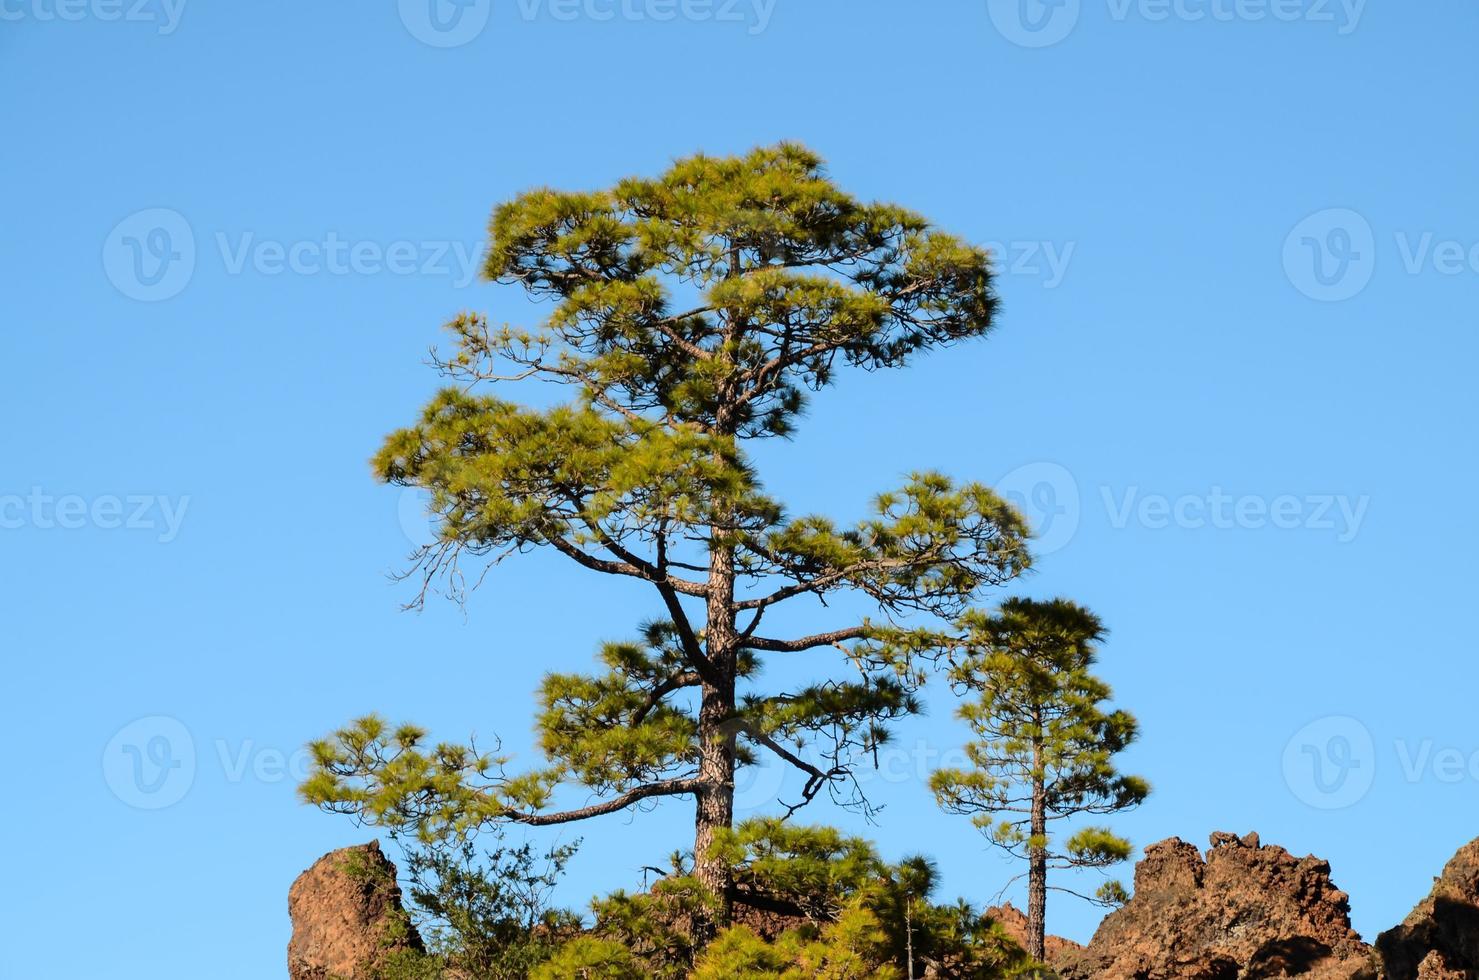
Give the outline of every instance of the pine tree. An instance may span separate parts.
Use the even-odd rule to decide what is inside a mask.
[[[895,879],[903,900],[905,938],[906,980],[915,980],[914,921],[917,904],[927,898],[934,888],[938,875],[938,866],[926,856],[914,855],[901,861],[896,871]]]
[[[856,762],[886,739],[889,721],[916,711],[920,662],[932,654],[932,635],[851,618],[804,636],[774,636],[762,627],[781,607],[859,593],[891,624],[910,614],[954,617],[984,589],[1006,582],[1027,567],[1026,530],[1018,514],[986,486],[922,472],[874,500],[873,516],[847,528],[823,516],[792,515],[765,493],[745,447],[791,433],[810,395],[832,384],[845,366],[868,371],[906,366],[918,354],[988,334],[996,310],[989,256],[896,205],[859,202],[832,184],[819,157],[793,143],[736,156],[681,159],[657,179],[628,179],[594,192],[529,191],[494,210],[485,276],[553,306],[536,328],[497,326],[471,312],[450,322],[456,351],[435,361],[453,383],[434,397],[413,426],[390,434],[372,465],[381,481],[428,490],[438,529],[437,541],[415,555],[419,602],[439,587],[463,599],[467,562],[487,568],[530,548],[550,548],[590,572],[647,582],[660,611],[634,642],[607,645],[597,674],[552,673],[542,686],[538,732],[547,767],[510,776],[504,758],[469,745],[427,745],[423,731],[362,718],[315,746],[317,769],[301,789],[307,801],[398,830],[444,836],[499,822],[547,825],[593,817],[673,796],[694,800],[696,876],[726,903],[729,872],[709,854],[717,832],[732,826],[735,771],[769,753],[807,777],[796,807],[824,790],[841,802],[867,806],[850,777]],[[761,690],[756,681],[764,657],[818,656],[815,683],[789,690]],[[570,397],[537,409],[498,396],[519,381],[553,382]],[[562,810],[556,799],[572,785],[597,802]]]
[[[1050,834],[1050,824],[1082,814],[1108,815],[1139,805],[1150,791],[1144,779],[1118,773],[1113,757],[1137,738],[1137,722],[1128,712],[1105,709],[1112,689],[1090,673],[1105,631],[1097,616],[1067,600],[1038,601],[1015,598],[1006,600],[994,616],[974,609],[961,618],[961,655],[949,672],[954,686],[974,697],[957,710],[976,737],[965,747],[970,768],[942,769],[932,775],[931,786],[940,805],[949,812],[969,815],[990,841],[1028,863],[1028,953],[1040,960],[1044,957],[1047,880],[1049,869],[1104,868],[1129,857],[1131,844],[1102,827],[1083,827],[1062,843]],[[1100,892],[1101,900],[1124,891],[1111,881]]]

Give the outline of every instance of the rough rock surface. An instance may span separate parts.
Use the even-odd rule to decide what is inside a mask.
[[[732,912],[734,924],[748,927],[764,940],[771,941],[787,930],[795,929],[812,923],[803,910],[793,903],[769,897],[755,892],[741,890],[735,895]]]
[[[1011,938],[1015,942],[1025,950],[1028,946],[1026,914],[1010,903],[991,907],[986,910],[986,915],[996,921]],[[1065,938],[1048,934],[1045,938],[1045,956],[1049,964],[1056,963],[1069,954],[1082,952],[1084,947],[1079,944]]]
[[[1350,929],[1348,897],[1331,883],[1328,862],[1312,857],[1296,858],[1280,847],[1262,846],[1256,835],[1214,834],[1205,857],[1191,844],[1174,838],[1150,846],[1136,868],[1134,898],[1104,920],[1087,948],[1053,935],[1047,939],[1047,959],[1064,980],[1344,980],[1479,980],[1479,839],[1468,844],[1447,864],[1430,893],[1399,926],[1381,934],[1373,950]],[[295,881],[288,899],[294,929],[288,955],[290,980],[369,980],[387,957],[422,946],[402,907],[395,867],[373,843],[328,853]],[[736,902],[736,918],[765,936],[807,921],[799,908],[753,900]],[[1026,916],[1010,904],[987,910],[1015,940],[1025,945]]]
[[[386,957],[404,949],[421,949],[421,940],[403,912],[395,865],[383,854],[377,841],[328,853],[296,879],[289,892],[289,913],[294,927],[288,950],[290,980],[368,980]]]
[[[1354,978],[1365,975],[1371,951],[1350,927],[1348,896],[1331,883],[1329,863],[1311,856],[1297,858],[1281,847],[1261,845],[1256,833],[1240,838],[1228,833],[1214,833],[1205,859],[1192,844],[1173,838],[1150,846],[1136,869],[1133,899],[1104,919],[1088,948],[1064,953],[1052,962],[1066,980],[1248,980],[1284,977]]]
[[[1464,846],[1448,863],[1429,894],[1399,926],[1380,935],[1376,943],[1388,980],[1469,980],[1479,976],[1479,839]]]

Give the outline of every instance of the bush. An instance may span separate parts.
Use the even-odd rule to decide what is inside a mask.
[[[539,856],[528,842],[516,847],[497,846],[480,854],[470,843],[413,846],[405,850],[410,912],[428,947],[428,953],[399,956],[383,970],[382,980],[435,980],[444,976],[463,980],[523,980],[581,928],[578,915],[551,907],[550,896],[578,844],[556,847]]]
[[[890,865],[865,839],[846,836],[834,828],[799,826],[772,819],[748,820],[717,839],[716,850],[735,872],[737,922],[703,944],[703,924],[710,921],[717,901],[690,873],[689,859],[675,854],[670,873],[645,892],[616,891],[591,903],[592,923],[587,929],[574,914],[554,909],[548,899],[575,847],[557,848],[539,856],[529,845],[496,848],[480,855],[468,845],[409,851],[410,903],[430,952],[399,956],[383,970],[382,980],[806,980],[897,980],[911,975],[978,979],[1051,976],[1027,956],[998,925],[964,903],[939,906],[930,900],[936,877],[934,865],[920,857]]]

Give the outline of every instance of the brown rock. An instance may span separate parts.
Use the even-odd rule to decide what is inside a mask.
[[[422,950],[422,941],[403,910],[395,865],[382,853],[378,841],[330,852],[299,876],[289,891],[289,912],[294,927],[288,950],[290,980],[369,980],[377,967],[401,950]]]
[[[1150,846],[1136,869],[1134,898],[1103,921],[1089,946],[1054,963],[1065,980],[1252,980],[1293,976],[1352,979],[1366,969],[1369,950],[1350,927],[1348,897],[1330,882],[1328,862],[1312,857],[1296,858],[1280,847],[1262,845],[1255,833],[1243,837],[1217,832],[1204,859],[1192,845],[1175,838]]]
[[[1472,980],[1479,975],[1479,839],[1464,846],[1448,863],[1429,894],[1399,926],[1380,935],[1375,943],[1390,980]]]
[[[735,893],[732,910],[733,924],[746,926],[766,941],[772,941],[786,931],[815,923],[800,906],[793,902],[750,889],[741,888]],[[685,923],[681,926],[686,930],[692,930],[692,923]]]
[[[987,909],[985,915],[996,921],[1016,944],[1024,949],[1028,947],[1026,914],[1009,903],[999,906],[995,906]],[[1079,944],[1065,938],[1048,934],[1045,938],[1045,956],[1049,964],[1056,963],[1067,954],[1083,951],[1084,947]]]
[[[1435,950],[1428,953],[1418,967],[1416,975],[1419,980],[1471,980],[1473,973],[1456,970],[1449,967],[1443,954]]]

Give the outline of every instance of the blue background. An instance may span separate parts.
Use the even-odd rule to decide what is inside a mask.
[[[498,0],[484,29],[456,48],[419,41],[392,3],[190,2],[170,33],[161,20],[46,19],[50,0],[8,0],[0,27],[0,322],[4,695],[10,830],[6,872],[19,930],[2,955],[6,976],[265,977],[283,975],[287,886],[313,859],[368,832],[297,804],[291,770],[303,742],[368,709],[423,723],[445,738],[496,734],[527,759],[533,691],[542,671],[583,667],[595,646],[657,611],[649,596],[537,555],[497,569],[464,612],[445,602],[402,614],[409,587],[387,581],[418,534],[415,502],[371,481],[365,460],[438,384],[421,362],[444,320],[467,307],[517,322],[533,312],[517,292],[464,283],[437,241],[477,249],[491,205],[533,185],[597,187],[699,149],[720,154],[790,137],[821,151],[846,189],[911,205],[968,239],[1005,245],[999,334],[890,375],[850,376],[817,400],[797,439],[760,453],[767,485],[795,508],[851,517],[911,467],[1018,485],[1054,547],[1015,592],[1078,598],[1113,628],[1102,668],[1145,731],[1124,762],[1157,789],[1144,808],[1115,822],[1139,844],[1227,829],[1328,858],[1366,938],[1402,919],[1455,848],[1477,834],[1472,603],[1476,270],[1407,257],[1418,241],[1477,244],[1473,62],[1479,7],[1458,1],[1368,4],[1357,20],[1202,18],[1100,0],[1044,11],[1059,42],[1012,28],[1010,4],[779,0],[766,23],[742,2],[744,20],[557,17],[553,8]],[[871,785],[884,810],[876,827],[821,803],[806,814],[872,834],[889,857],[924,849],[944,865],[943,896],[989,901],[1014,874],[961,820],[936,812],[913,765]],[[572,904],[623,885],[690,837],[690,809],[678,802],[537,838],[587,841],[560,896]],[[169,298],[129,299],[125,221],[153,207],[178,212],[196,246],[194,274]],[[410,241],[423,272],[270,272],[271,262],[230,266],[241,242],[323,243],[330,235],[377,250]],[[1117,516],[1123,501],[1202,499],[1217,491],[1256,502],[1296,497],[1295,527]],[[149,527],[59,526],[32,495],[145,498]],[[945,699],[899,741],[928,762],[961,741]],[[1049,928],[1082,941],[1100,913],[1058,897]],[[1355,294],[1323,302],[1305,236],[1331,249],[1320,269]],[[1366,506],[1352,535],[1321,496]],[[158,499],[187,510],[172,537]],[[1042,255],[1070,255],[1056,279]]]

